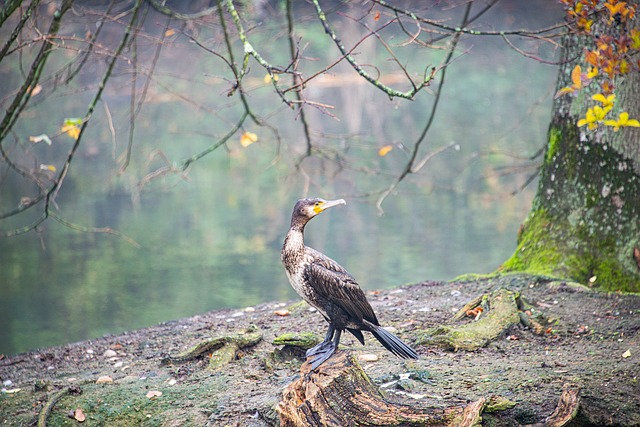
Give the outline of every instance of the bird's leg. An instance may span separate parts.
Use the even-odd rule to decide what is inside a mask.
[[[342,330],[337,328],[333,337],[333,341],[323,342],[324,346],[315,353],[315,358],[311,362],[312,370],[314,370],[331,357],[335,352],[338,348],[339,342],[341,336]]]
[[[326,345],[331,343],[335,331],[335,327],[330,323],[324,340],[315,346],[311,348],[306,351],[306,358],[314,355],[321,351]]]

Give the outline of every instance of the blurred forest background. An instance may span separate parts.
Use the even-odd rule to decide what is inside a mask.
[[[407,177],[384,202],[382,216],[375,205],[378,198],[400,172],[433,107],[434,96],[428,89],[411,101],[389,97],[366,83],[344,62],[308,85],[307,96],[334,109],[305,108],[316,150],[313,156],[299,161],[307,148],[300,117],[279,100],[264,69],[254,64],[243,81],[252,110],[277,131],[248,122],[222,146],[191,165],[187,174],[155,174],[160,168],[176,164],[206,149],[232,129],[243,109],[238,96],[227,96],[231,88],[229,70],[213,52],[224,47],[218,24],[191,26],[148,9],[128,54],[136,63],[119,60],[55,202],[56,212],[67,221],[87,227],[109,227],[128,237],[79,231],[50,219],[30,233],[0,239],[0,353],[7,354],[125,331],[225,307],[243,307],[267,301],[284,301],[295,298],[280,263],[279,252],[294,202],[303,195],[347,199],[347,205],[327,213],[307,228],[307,243],[341,262],[367,290],[433,279],[451,279],[460,274],[492,272],[515,251],[517,229],[528,213],[536,187],[531,178],[540,166],[557,74],[554,45],[513,36],[509,41],[549,63],[525,57],[499,37],[463,36],[452,63],[447,68],[447,81],[423,152],[438,152],[419,173]],[[75,78],[66,84],[60,77],[67,64],[79,55],[72,40],[93,33],[109,2],[80,2],[64,17],[60,33],[70,40],[50,57],[39,89],[3,147],[46,175],[61,165],[74,139],[59,130],[66,119],[83,116],[105,69],[108,55],[94,51]],[[563,20],[563,9],[553,0],[502,0],[473,25],[484,30],[538,29]],[[273,63],[289,63],[285,15],[280,1],[247,4],[240,15],[251,18],[251,41]],[[308,75],[341,57],[307,2],[293,2],[300,45],[304,47],[301,70]],[[353,18],[362,18],[362,10],[340,2],[324,2],[327,16],[347,47],[353,46],[370,32]],[[2,163],[0,167],[0,211],[6,213],[34,194],[34,184]],[[384,38],[394,45],[412,73],[440,64],[446,52],[404,43],[407,34],[385,34]],[[0,103],[3,111],[21,83],[31,50],[27,47],[0,63]],[[423,1],[432,18],[457,26],[464,1]],[[374,37],[368,37],[353,51],[360,63],[383,63],[388,53]],[[0,220],[0,231],[9,232],[35,221],[41,212],[34,209]],[[114,19],[101,28],[99,43],[113,47],[120,40],[124,24]],[[43,2],[31,19],[43,28],[53,12],[52,3]],[[11,18],[0,27],[0,40],[6,40],[15,25]],[[29,136],[50,135],[52,144],[29,142]],[[393,86],[395,73],[379,69],[386,82]],[[250,144],[240,138],[247,131],[259,139]],[[132,149],[128,166],[123,168],[131,134]],[[115,2],[124,15],[131,2]]]

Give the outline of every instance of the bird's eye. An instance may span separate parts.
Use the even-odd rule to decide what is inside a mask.
[[[317,200],[314,205],[315,206],[319,206],[320,204],[319,200],[318,202]]]

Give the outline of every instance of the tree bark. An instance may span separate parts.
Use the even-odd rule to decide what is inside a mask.
[[[600,126],[594,130],[576,125],[594,103],[590,98],[598,91],[593,83],[577,93],[560,96],[555,100],[538,190],[530,213],[519,234],[517,251],[503,266],[504,271],[525,271],[562,277],[612,290],[640,291],[640,179],[640,128],[624,127],[617,132],[608,126]],[[557,90],[572,85],[571,73],[576,65],[584,64],[584,49],[594,44],[593,35],[568,34],[563,41],[564,51],[557,83]],[[640,118],[640,73],[636,70],[615,80],[616,103],[609,116],[616,118],[621,111],[627,111],[630,118]],[[593,34],[610,34],[618,29],[614,25],[600,25]],[[638,0],[628,2],[638,7]],[[639,22],[636,15],[634,26]]]
[[[340,351],[319,367],[317,371],[311,373],[311,365],[307,362],[301,367],[300,378],[285,389],[282,400],[277,407],[281,427],[311,427],[318,426],[329,427],[333,426],[337,427],[357,425],[380,426],[456,426],[460,427],[478,425],[482,411],[486,403],[485,398],[471,403],[466,407],[455,407],[429,410],[400,405],[386,401],[384,397],[372,383],[354,358],[346,352]]]

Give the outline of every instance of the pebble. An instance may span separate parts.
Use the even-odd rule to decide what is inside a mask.
[[[362,354],[358,356],[358,360],[361,362],[374,362],[379,360],[379,357],[375,354]]]
[[[255,312],[255,308],[253,307],[247,307],[243,310],[246,312]]]
[[[154,399],[158,397],[162,396],[163,393],[160,391],[154,390],[150,390],[146,395],[146,397],[150,399]]]
[[[3,382],[3,386],[8,387],[9,387],[14,383],[10,380],[6,380],[4,381]]]
[[[115,368],[119,368],[123,366],[123,362],[121,361],[119,361],[115,363],[114,366]]]
[[[96,380],[96,384],[100,384],[111,383],[113,382],[113,379],[111,377],[107,376],[101,376]]]
[[[118,355],[117,354],[114,350],[108,349],[103,353],[103,357],[108,358],[114,357]]]
[[[285,309],[281,310],[276,310],[274,313],[279,316],[288,316],[290,313],[290,311]]]

